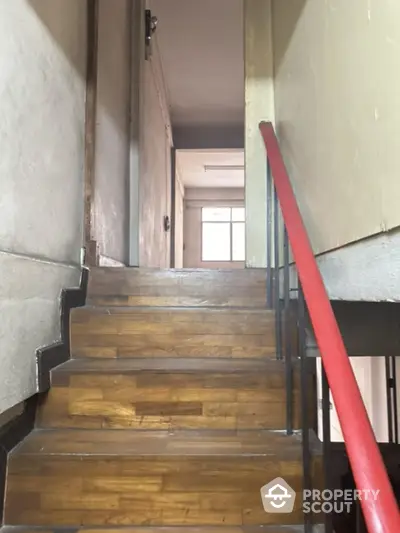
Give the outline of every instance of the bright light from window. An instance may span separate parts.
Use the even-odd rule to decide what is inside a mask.
[[[232,261],[245,261],[245,223],[232,223]]]
[[[202,208],[202,261],[223,261],[227,262],[234,261],[245,261],[245,208],[239,208],[212,207],[212,208]]]

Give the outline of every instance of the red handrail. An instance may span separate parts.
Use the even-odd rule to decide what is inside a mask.
[[[261,122],[259,126],[264,141],[271,170],[289,240],[299,276],[324,367],[335,404],[357,489],[380,491],[377,499],[372,498],[362,499],[361,504],[369,533],[400,533],[400,514],[386,470],[360,392],[352,367],[319,270],[295,197],[283,160],[273,126],[270,122]]]

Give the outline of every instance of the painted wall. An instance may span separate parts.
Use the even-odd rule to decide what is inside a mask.
[[[80,249],[82,245],[85,86],[86,46],[86,4],[81,0],[0,0],[0,143],[2,155],[0,162],[0,363],[1,370],[0,391],[0,413],[36,392],[36,376],[35,349],[60,339],[59,297],[62,287],[78,286],[80,273]]]
[[[169,111],[163,74],[157,40],[155,36],[153,47],[153,53],[149,61],[142,61],[141,68],[141,96],[140,138],[139,145],[140,155],[139,170],[140,174],[139,195],[139,267],[170,267],[170,233],[164,230],[164,216],[171,216],[171,156],[172,138]],[[147,2],[149,9],[152,2]]]
[[[185,188],[184,215],[184,241],[183,264],[184,268],[244,268],[244,262],[203,262],[201,259],[202,233],[201,220],[202,207],[209,207],[213,206],[224,207],[244,207],[244,190],[239,188],[235,189],[225,188]]]
[[[96,115],[95,189],[94,198],[93,237],[97,241],[101,264],[109,263],[110,259],[124,264],[128,263],[129,229],[129,136],[131,55],[130,50],[130,0],[99,0],[98,53],[98,69]]]
[[[185,194],[184,187],[181,180],[181,174],[178,164],[176,167],[175,192],[175,261],[175,268],[183,268],[183,258],[184,236],[184,200]]]
[[[400,18],[400,3],[390,0],[332,0],[328,2],[317,0],[273,0],[273,28],[276,122],[283,154],[316,252],[329,250],[400,225],[400,212],[397,205],[400,192],[400,153],[398,146],[400,115],[400,78],[398,74],[399,51],[398,22]]]
[[[266,158],[265,149],[257,126],[261,120],[274,121],[273,55],[272,50],[271,23],[271,0],[244,0],[245,16],[245,166],[246,170],[245,181],[246,223],[246,265],[250,267],[262,267],[266,265]]]

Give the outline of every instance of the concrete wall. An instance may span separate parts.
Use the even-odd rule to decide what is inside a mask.
[[[246,174],[245,178],[246,216],[246,265],[250,267],[262,267],[266,265],[266,158],[265,149],[257,126],[261,120],[274,121],[273,57],[272,50],[271,25],[271,0],[244,0],[245,16],[245,162]]]
[[[130,74],[131,70],[130,35],[130,0],[99,0],[98,53],[98,79],[97,83],[95,177],[93,231],[93,237],[98,243],[101,264],[110,263],[110,259],[124,264],[128,263],[129,231],[129,129],[130,103]]]
[[[172,138],[168,104],[158,45],[155,36],[153,47],[153,54],[149,60],[142,62],[141,69],[142,80],[140,85],[142,93],[140,97],[142,113],[140,119],[140,149],[139,217],[139,266],[146,267],[170,267],[170,233],[164,231],[164,216],[171,216],[171,156]]]
[[[400,130],[400,94],[398,21],[400,17],[400,3],[389,0],[332,0],[328,2],[317,0],[273,0],[273,32],[275,83],[276,121],[280,142],[287,165],[315,251],[323,252],[389,229],[400,225],[400,212],[397,205],[400,192],[400,152],[397,147]]]
[[[60,339],[59,295],[62,287],[78,286],[80,273],[80,249],[82,245],[83,199],[85,73],[86,49],[86,4],[80,0],[0,0],[0,143],[2,154],[0,162],[0,364],[1,371],[0,394],[0,413],[36,392],[36,376],[35,349]]]
[[[244,268],[244,262],[203,262],[201,259],[202,235],[201,219],[202,207],[209,207],[213,206],[224,207],[244,207],[244,189],[216,188],[185,188],[184,215],[184,242],[183,265],[186,268]]]

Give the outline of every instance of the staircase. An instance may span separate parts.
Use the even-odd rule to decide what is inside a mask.
[[[303,517],[299,496],[292,514],[270,514],[263,511],[260,488],[277,477],[283,477],[299,495],[302,488],[302,449],[299,435],[287,436],[284,430],[286,421],[285,367],[275,356],[274,314],[265,308],[266,296],[265,271],[252,269],[230,271],[117,269],[92,269],[90,276],[88,306],[73,311],[71,322],[72,359],[52,371],[52,385],[49,393],[40,400],[35,429],[9,456],[3,533],[17,531],[57,531],[60,527],[72,531],[125,533],[262,533],[288,533],[302,531]],[[299,378],[295,366],[294,387],[294,426],[300,427]],[[319,477],[320,461],[316,451],[315,470]]]

